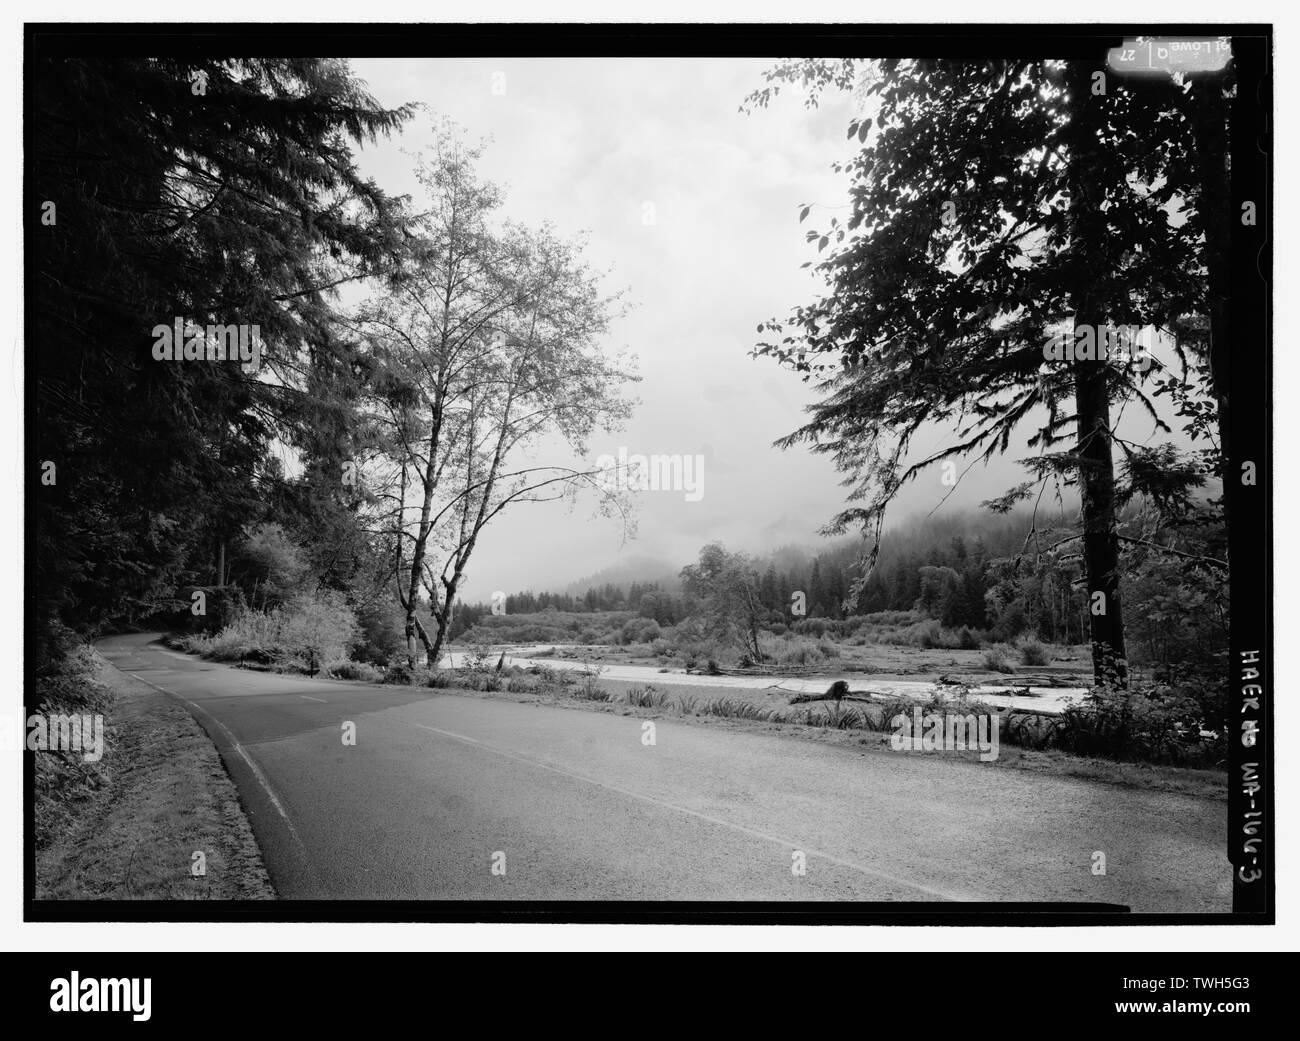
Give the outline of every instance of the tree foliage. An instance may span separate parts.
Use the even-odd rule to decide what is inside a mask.
[[[34,161],[33,197],[54,204],[55,222],[34,228],[37,308],[33,316],[36,435],[27,450],[34,475],[45,460],[55,465],[56,481],[37,487],[36,592],[42,632],[59,616],[80,629],[143,617],[168,604],[184,582],[223,583],[226,545],[260,517],[262,494],[283,476],[269,450],[274,439],[308,447],[327,426],[321,415],[334,404],[315,379],[323,367],[348,368],[349,346],[335,335],[330,298],[335,285],[397,265],[402,206],[357,172],[351,148],[400,127],[411,110],[381,108],[338,59],[109,59],[43,59],[34,70],[37,96],[30,140]],[[264,349],[260,372],[245,371],[236,363],[155,361],[151,329],[177,320],[259,327]]]
[[[442,126],[432,149],[416,165],[428,206],[415,224],[415,259],[402,281],[362,309],[356,320],[372,368],[370,412],[378,437],[375,463],[389,507],[386,516],[397,594],[404,610],[408,657],[414,664],[417,636],[435,663],[451,626],[458,590],[483,528],[505,509],[518,503],[554,500],[595,485],[595,471],[568,463],[529,460],[530,449],[548,443],[550,452],[580,460],[592,432],[618,428],[631,408],[622,388],[633,376],[630,359],[607,356],[601,342],[618,310],[618,298],[602,291],[600,276],[583,261],[583,242],[565,240],[549,227],[536,230],[493,222],[501,193],[475,172],[481,149],[466,145],[453,127]],[[426,602],[435,627],[429,634],[417,612]]]
[[[757,351],[801,372],[821,393],[808,422],[779,442],[830,455],[845,477],[849,504],[826,527],[831,534],[860,526],[873,538],[868,573],[887,507],[905,483],[942,459],[988,459],[1026,436],[1038,477],[994,503],[1005,509],[1049,479],[1081,485],[1088,579],[1112,604],[1106,621],[1094,622],[1094,639],[1123,659],[1114,512],[1128,494],[1151,491],[1156,472],[1171,477],[1169,450],[1123,449],[1130,491],[1117,494],[1113,470],[1111,406],[1132,402],[1147,412],[1158,430],[1170,431],[1153,398],[1165,365],[1157,358],[1052,362],[1043,345],[1085,327],[1162,330],[1188,372],[1188,346],[1204,352],[1196,318],[1208,311],[1194,102],[1190,84],[1147,80],[1137,86],[1106,79],[1101,62],[1029,61],[890,61],[877,62],[864,87],[877,112],[849,127],[864,146],[840,169],[849,176],[850,216],[806,233],[823,257],[814,265],[827,290],[784,320],[763,322]],[[800,76],[788,65],[779,81],[843,86],[845,68],[821,63]],[[912,453],[912,439],[928,423],[949,426],[955,437],[935,452]],[[1196,474],[1182,470],[1183,482],[1162,485],[1161,504],[1185,505]],[[761,107],[770,89],[749,99]]]

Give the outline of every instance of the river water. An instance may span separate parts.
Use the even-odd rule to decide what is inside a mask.
[[[753,691],[779,691],[783,693],[823,693],[836,678],[845,679],[851,691],[864,691],[925,701],[935,693],[937,684],[919,680],[879,679],[867,675],[852,673],[837,677],[829,673],[819,677],[741,676],[716,676],[673,670],[661,673],[659,667],[622,664],[595,665],[572,659],[529,656],[555,649],[553,645],[532,645],[524,647],[492,647],[491,657],[505,656],[506,664],[525,668],[536,666],[567,670],[599,669],[600,679],[648,683],[659,686],[711,687]],[[1028,687],[1009,694],[1007,685],[982,685],[971,688],[971,694],[995,707],[1026,709],[1058,715],[1070,704],[1079,702],[1087,692],[1084,688]],[[463,667],[472,655],[457,650],[442,658],[442,667]]]

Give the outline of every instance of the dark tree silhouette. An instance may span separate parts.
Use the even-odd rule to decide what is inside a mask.
[[[1206,261],[1197,203],[1196,95],[1172,80],[1126,84],[1106,68],[1104,54],[1095,61],[881,61],[868,72],[867,94],[879,99],[877,115],[848,127],[865,146],[849,164],[851,215],[807,236],[825,256],[816,267],[830,285],[821,299],[759,329],[774,335],[754,351],[796,368],[823,391],[806,424],[778,443],[830,454],[846,477],[850,503],[825,529],[831,534],[861,525],[872,545],[851,595],[856,595],[874,561],[886,508],[905,482],[942,459],[1001,454],[1032,415],[1038,419],[1028,438],[1035,477],[995,502],[1002,510],[1032,494],[1036,484],[1052,479],[1079,484],[1083,510],[1083,553],[1089,590],[1100,597],[1091,621],[1096,679],[1126,675],[1115,504],[1139,492],[1176,502],[1204,479],[1200,469],[1159,447],[1130,445],[1114,437],[1111,405],[1131,401],[1146,409],[1159,429],[1170,430],[1153,402],[1162,366],[1156,359],[1049,361],[1043,345],[1058,335],[1074,338],[1086,329],[1155,328],[1171,336],[1185,370],[1205,350],[1200,321],[1207,311]],[[777,85],[751,95],[750,104],[763,105],[782,81],[807,83],[815,90],[852,81],[845,62],[780,65],[769,77]],[[957,435],[952,445],[918,459],[910,455],[911,438],[926,423],[951,423]],[[1112,457],[1117,445],[1124,457],[1120,484]]]

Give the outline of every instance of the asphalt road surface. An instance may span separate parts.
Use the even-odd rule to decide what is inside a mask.
[[[656,719],[654,745],[644,743],[643,718],[452,694],[423,688],[377,687],[240,670],[173,652],[144,634],[105,639],[98,648],[118,668],[183,700],[212,737],[239,789],[278,894],[296,899],[595,900],[1087,901],[1127,905],[1136,911],[1230,911],[1230,870],[1224,854],[1225,803],[1033,773],[944,755],[839,746],[719,726]],[[1094,874],[1094,851],[1106,854],[1106,874]],[[344,744],[350,724],[356,744]]]

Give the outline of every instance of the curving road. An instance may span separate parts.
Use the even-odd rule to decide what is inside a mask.
[[[655,743],[644,744],[642,718],[456,695],[422,688],[379,687],[237,670],[170,651],[146,634],[102,640],[98,650],[118,668],[183,700],[213,738],[240,791],[278,893],[285,898],[625,900],[1042,900],[1104,902],[1150,911],[1230,911],[1230,875],[1224,852],[1225,803],[1035,774],[943,755],[836,746],[725,727],[656,719]],[[1106,852],[1107,874],[1092,874],[1093,851]],[[796,852],[803,854],[806,874],[792,872]],[[343,743],[347,723],[355,726],[355,745]]]

